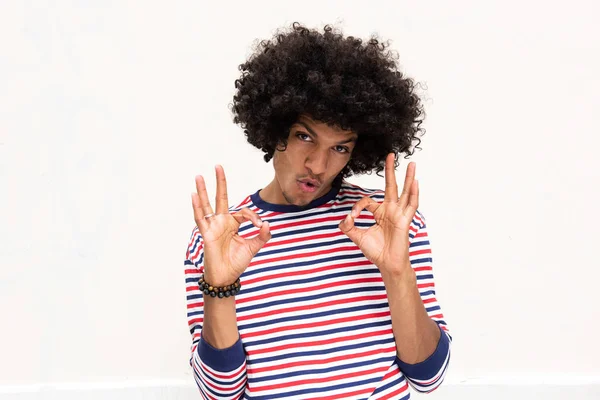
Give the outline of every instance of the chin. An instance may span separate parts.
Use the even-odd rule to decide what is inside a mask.
[[[313,195],[313,196],[307,198],[302,196],[293,197],[289,196],[286,196],[284,193],[284,197],[289,204],[301,207],[305,206],[309,204],[315,199],[317,198],[317,197]]]

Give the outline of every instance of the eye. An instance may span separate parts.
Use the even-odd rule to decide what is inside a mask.
[[[297,137],[302,141],[308,142],[311,139],[310,136],[304,133],[297,133],[296,136]]]
[[[349,149],[347,147],[338,145],[334,147],[335,151],[341,153],[348,153],[349,151]]]

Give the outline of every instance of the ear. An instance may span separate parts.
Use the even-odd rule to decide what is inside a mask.
[[[278,152],[282,152],[286,150],[287,148],[287,140],[289,139],[282,140],[284,139],[280,139],[280,140],[276,146],[275,149],[275,154]]]

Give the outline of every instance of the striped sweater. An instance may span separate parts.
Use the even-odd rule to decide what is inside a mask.
[[[337,226],[361,197],[368,196],[379,202],[383,201],[384,191],[370,190],[343,181],[328,193],[304,207],[271,204],[262,200],[256,191],[230,212],[246,207],[256,212],[263,221],[269,221],[272,238],[259,252],[241,277],[242,290],[236,297],[237,322],[241,340],[228,349],[215,349],[203,340],[201,333],[203,320],[203,298],[197,283],[203,268],[203,247],[202,238],[197,228],[193,230],[186,253],[185,266],[188,323],[192,338],[190,362],[202,399],[370,399],[410,399],[410,387],[420,392],[429,392],[437,388],[443,380],[449,360],[451,337],[435,295],[431,250],[423,215],[418,210],[410,228],[410,262],[416,274],[419,292],[430,318],[436,321],[442,333],[435,352],[426,360],[417,364],[405,364],[397,356],[385,288],[379,269],[367,260],[356,245]],[[372,214],[365,210],[355,220],[355,226],[365,228],[375,223]],[[253,237],[258,231],[250,222],[240,225],[239,234],[243,237]]]

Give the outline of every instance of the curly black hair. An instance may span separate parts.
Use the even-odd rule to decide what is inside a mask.
[[[375,35],[367,42],[351,36],[345,37],[339,30],[326,25],[322,32],[308,28],[296,22],[289,29],[279,30],[272,39],[259,42],[254,53],[240,66],[241,76],[235,82],[236,91],[231,108],[234,115],[234,122],[242,127],[249,143],[264,151],[267,163],[273,156],[275,149],[286,146],[289,130],[301,114],[307,114],[314,120],[357,133],[358,139],[349,162],[341,173],[343,177],[375,171],[379,174],[384,168],[386,155],[391,152],[396,153],[396,167],[399,154],[404,153],[409,157],[421,142],[424,111],[413,80],[398,71],[397,54],[388,49],[390,43],[379,41]]]

